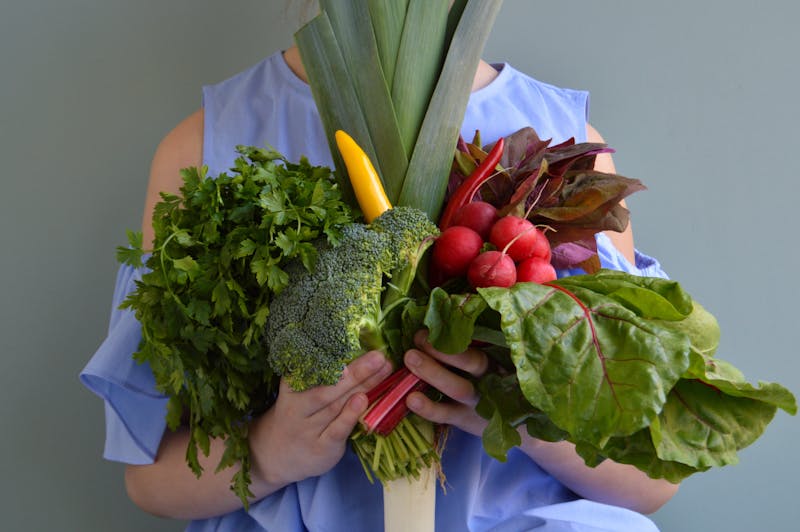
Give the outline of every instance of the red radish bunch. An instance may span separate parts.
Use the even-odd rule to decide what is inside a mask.
[[[465,204],[452,216],[452,224],[444,230],[433,246],[432,263],[433,277],[437,282],[466,275],[468,281],[472,287],[509,287],[518,282],[532,282],[543,283],[556,279],[556,272],[550,263],[551,253],[550,245],[544,233],[525,218],[510,215],[498,217],[496,207],[484,202],[476,201]],[[486,242],[490,243],[494,249],[483,250]]]

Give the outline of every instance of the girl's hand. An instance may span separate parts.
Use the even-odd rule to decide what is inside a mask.
[[[445,354],[434,349],[427,340],[428,332],[423,330],[416,333],[415,342],[418,348],[407,351],[405,355],[405,363],[409,370],[454,401],[434,402],[422,393],[416,392],[409,395],[406,401],[409,409],[420,416],[436,423],[451,425],[477,436],[481,435],[488,422],[474,411],[479,398],[471,381],[452,370],[457,369],[475,377],[481,377],[489,368],[489,357],[480,350],[471,348],[460,354]]]
[[[340,381],[334,386],[322,386],[301,392],[294,391],[282,379],[276,403],[251,427],[250,443],[253,459],[254,482],[261,481],[274,488],[327,472],[340,460],[345,451],[348,437],[367,407],[366,392],[387,377],[392,371],[391,363],[382,353],[374,351],[365,354],[348,365]]]
[[[608,504],[625,507],[641,513],[653,513],[673,496],[678,487],[662,479],[651,479],[634,467],[607,460],[595,468],[589,468],[575,451],[574,445],[567,441],[545,442],[529,436],[523,425],[519,430],[523,442],[519,449],[567,487],[582,497]],[[489,357],[482,351],[470,348],[462,354],[451,355],[438,352],[427,341],[427,331],[421,331],[414,337],[418,348],[407,351],[405,357],[406,366],[415,374],[439,390],[454,401],[435,402],[418,392],[409,395],[406,402],[410,410],[433,422],[452,425],[464,431],[480,437],[488,422],[477,414],[474,409],[479,397],[470,380],[454,372],[454,368],[473,376],[480,377],[489,369]]]

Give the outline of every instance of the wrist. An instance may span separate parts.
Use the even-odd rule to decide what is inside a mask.
[[[257,499],[264,497],[298,480],[289,477],[287,473],[280,468],[281,464],[279,460],[271,460],[261,451],[270,448],[270,444],[265,444],[270,433],[273,414],[271,409],[249,423],[248,443],[250,447],[251,465],[251,490]]]

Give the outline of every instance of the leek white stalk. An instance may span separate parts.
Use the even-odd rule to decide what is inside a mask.
[[[435,532],[436,484],[438,480],[438,464],[421,471],[420,478],[402,478],[385,483],[383,488],[384,504],[384,532]]]

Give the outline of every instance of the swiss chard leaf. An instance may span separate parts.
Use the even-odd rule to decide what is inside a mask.
[[[480,379],[478,386],[480,400],[476,408],[477,413],[490,421],[482,434],[482,443],[488,455],[505,462],[508,450],[521,443],[521,437],[516,428],[524,424],[529,434],[539,439],[549,441],[559,441],[566,438],[568,434],[556,427],[544,413],[532,407],[521,392],[516,374],[500,375],[496,373],[489,373]]]
[[[635,276],[623,272],[605,269],[592,275],[581,275],[561,278],[556,285],[572,290],[585,290],[606,296],[645,319],[656,320],[661,325],[670,326],[685,333],[683,320],[689,317],[695,309],[694,301],[681,287],[677,282],[660,278]],[[702,316],[698,311],[697,317]]]
[[[562,439],[574,442],[577,451],[589,466],[595,466],[607,458],[637,467],[652,477],[677,482],[694,473],[737,462],[737,452],[759,438],[779,407],[794,415],[797,409],[795,396],[778,384],[761,382],[756,386],[749,384],[738,370],[725,361],[713,357],[719,343],[719,328],[715,318],[672,281],[639,277],[620,272],[602,270],[594,274],[564,278],[546,286],[523,282],[509,289],[492,288],[478,290],[501,319],[501,328],[515,366],[509,374],[490,374],[480,379],[478,413],[490,421],[483,435],[486,452],[503,461],[509,449],[519,443],[517,428],[524,423],[532,436],[551,441]],[[657,371],[670,366],[672,371]]]
[[[686,322],[685,330],[693,339],[691,363],[685,375],[672,390],[657,423],[651,424],[650,431],[658,457],[663,460],[678,462],[702,470],[712,467],[738,463],[737,452],[751,444],[759,438],[779,407],[793,415],[798,411],[794,395],[779,384],[761,382],[757,387],[747,382],[739,370],[723,360],[711,357],[720,338],[706,312],[696,303],[695,311]],[[702,324],[711,325],[704,328]]]
[[[607,457],[619,463],[632,465],[645,472],[652,478],[662,478],[675,483],[679,482],[692,474],[710,469],[710,467],[693,467],[679,462],[660,459],[651,440],[650,430],[646,428],[626,437],[611,438],[602,450],[585,442],[576,442],[576,450],[589,466],[596,466]],[[658,418],[653,423],[658,424]]]
[[[475,322],[483,311],[487,308],[485,300],[476,294],[451,295],[441,288],[436,288],[431,292],[429,303],[424,322],[429,331],[428,341],[440,351],[453,354],[465,351],[470,345],[473,335]]]
[[[681,379],[674,387],[659,417],[659,423],[652,426],[650,430],[659,459],[678,462],[700,469],[738,463],[737,451],[749,445],[760,436],[777,411],[775,406],[763,401],[743,396],[728,395],[720,390],[701,381]]]
[[[792,415],[797,414],[797,406],[796,399],[792,393],[780,384],[769,382],[760,382],[755,386],[745,381],[738,370],[725,361],[717,358],[711,359],[706,358],[705,369],[700,375],[696,375],[697,380],[701,381],[728,395],[738,397],[753,399],[778,407]],[[691,369],[689,375],[692,376]]]
[[[601,448],[612,437],[629,435],[649,425],[661,410],[671,389],[688,367],[690,344],[686,335],[659,326],[639,316],[605,293],[609,285],[593,289],[591,279],[584,279],[589,286],[581,286],[579,278],[573,276],[568,287],[553,284],[549,286],[521,282],[509,289],[492,288],[478,289],[491,308],[500,313],[502,326],[516,367],[521,389],[531,405],[543,411],[557,426],[577,439]],[[674,308],[669,313],[662,309],[665,297],[659,293],[643,289],[638,293],[642,300],[637,306],[656,313],[667,314],[680,311]],[[635,285],[638,278],[630,276],[629,282]]]

